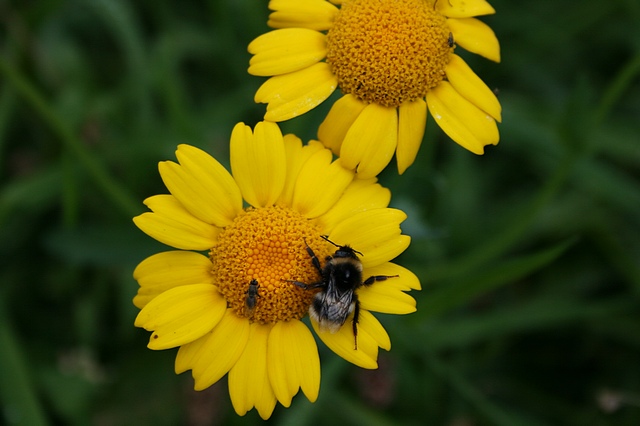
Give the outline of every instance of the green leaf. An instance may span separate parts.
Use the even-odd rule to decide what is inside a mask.
[[[1,226],[14,211],[27,210],[43,210],[43,206],[51,204],[60,194],[62,182],[62,176],[59,167],[53,166],[48,168],[39,170],[32,175],[15,180],[4,186],[0,191],[0,224]]]
[[[597,303],[591,303],[581,300],[561,300],[545,295],[539,299],[483,314],[475,314],[456,319],[450,319],[432,324],[424,329],[425,338],[428,342],[428,346],[434,350],[455,347],[464,347],[482,341],[535,330],[559,328],[564,325],[578,323],[585,324],[585,321],[597,321],[613,317],[625,312],[632,312],[636,302],[626,299],[618,299]]]
[[[442,286],[432,292],[418,307],[423,316],[435,316],[464,304],[485,293],[523,278],[535,271],[549,264],[558,258],[576,240],[572,238],[553,247],[530,255],[523,256],[519,258],[503,262],[501,265],[477,275],[473,274],[464,279],[451,284]]]
[[[449,382],[452,387],[490,421],[489,424],[499,426],[540,426],[542,424],[530,418],[500,406],[494,403],[467,380],[456,369],[441,362],[434,356],[430,354],[427,358],[432,369],[439,375]]]
[[[3,416],[7,424],[31,426],[44,426],[48,424],[41,404],[38,399],[36,390],[21,346],[2,310],[0,314],[0,378],[0,398],[2,405]],[[4,300],[0,300],[0,304],[4,304]]]

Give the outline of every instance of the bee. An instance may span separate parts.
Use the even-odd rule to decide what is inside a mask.
[[[252,317],[255,310],[257,303],[257,298],[261,297],[258,295],[259,284],[256,279],[252,279],[249,284],[249,289],[244,293],[247,294],[245,305],[245,314],[248,318]]]
[[[448,45],[450,48],[454,46],[454,40],[452,32],[449,32],[448,39],[447,38]]]
[[[360,304],[356,290],[363,286],[368,286],[378,281],[383,281],[399,275],[388,276],[384,275],[372,276],[363,281],[363,267],[358,255],[363,255],[348,245],[338,245],[330,240],[325,236],[321,237],[338,248],[332,256],[326,256],[324,268],[305,239],[306,249],[321,278],[318,282],[308,284],[296,281],[289,281],[306,290],[321,288],[320,292],[315,295],[309,308],[309,316],[318,323],[321,329],[334,333],[340,329],[346,322],[349,315],[353,313],[352,325],[354,337],[355,350],[357,350],[357,327],[360,310]]]

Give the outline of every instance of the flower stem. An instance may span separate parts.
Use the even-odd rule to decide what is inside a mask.
[[[640,73],[640,53],[631,59],[617,74],[606,90],[596,111],[595,120],[596,126],[600,125],[607,117],[615,104],[620,98],[628,93],[627,90],[635,78],[637,78]]]
[[[98,187],[104,192],[105,196],[127,216],[134,216],[140,213],[141,209],[140,205],[129,191],[115,180],[98,160],[83,144],[70,128],[55,112],[35,86],[14,69],[4,58],[0,56],[0,73],[13,85],[17,92],[35,111],[50,128],[53,133],[59,138],[67,150],[72,153]]]
[[[2,348],[0,355],[0,392],[0,398],[3,402],[4,418],[11,422],[11,418],[21,424],[39,426],[46,426],[47,422],[43,407],[37,397],[37,392],[25,361],[25,357],[18,340],[9,322],[5,316],[3,306],[0,306],[0,348]],[[0,304],[4,304],[5,300],[0,300]],[[0,299],[3,299],[3,294],[0,294]]]

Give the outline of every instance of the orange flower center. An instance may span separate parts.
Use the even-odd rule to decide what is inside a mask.
[[[453,50],[446,18],[437,12],[433,0],[351,0],[343,3],[334,23],[327,35],[327,60],[338,79],[341,90],[367,103],[375,103],[389,107],[396,107],[407,101],[414,101],[425,96],[430,89],[438,85],[445,78],[445,70]]]
[[[209,251],[213,266],[212,270],[214,281],[232,309],[239,315],[260,323],[270,323],[302,318],[307,312],[315,291],[305,290],[288,281],[293,280],[305,283],[314,283],[320,279],[319,273],[313,266],[304,241],[311,246],[321,262],[331,251],[316,225],[303,217],[297,212],[285,207],[273,206],[259,209],[249,208],[219,234],[217,244]]]

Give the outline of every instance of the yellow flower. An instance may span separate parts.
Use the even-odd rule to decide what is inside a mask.
[[[428,111],[445,133],[460,145],[476,154],[483,154],[485,145],[498,143],[499,137],[496,121],[501,121],[501,105],[493,93],[454,50],[456,45],[494,61],[500,62],[499,42],[492,30],[474,16],[493,14],[495,10],[484,0],[332,0],[270,0],[269,7],[272,11],[268,24],[277,30],[261,35],[248,45],[251,55],[249,74],[271,77],[256,92],[254,101],[267,104],[266,120],[280,122],[303,114],[325,101],[338,86],[345,95],[334,103],[318,132],[320,141],[341,157],[344,166],[357,171],[360,178],[374,177],[389,163],[395,151],[399,171],[401,175],[414,161],[423,138]]]
[[[283,137],[276,123],[257,123],[254,131],[240,122],[232,131],[230,148],[231,174],[211,156],[193,146],[180,145],[175,153],[179,163],[168,161],[158,164],[161,176],[171,195],[154,195],[144,202],[152,211],[133,218],[135,223],[146,234],[178,250],[159,253],[142,261],[133,273],[140,286],[133,303],[141,310],[135,321],[136,326],[152,331],[148,347],[156,350],[180,347],[175,362],[176,374],[191,369],[197,391],[205,389],[227,374],[231,401],[237,413],[243,415],[254,406],[265,420],[273,411],[277,401],[287,407],[300,388],[311,402],[317,399],[320,382],[320,361],[314,337],[303,321],[318,290],[303,287],[321,280],[320,271],[312,264],[311,250],[324,266],[337,249],[322,236],[338,244],[351,246],[360,253],[364,279],[370,276],[390,276],[387,280],[359,287],[356,292],[361,308],[358,325],[357,342],[352,329],[353,313],[335,333],[322,329],[312,318],[311,323],[320,339],[338,355],[363,368],[376,368],[379,347],[389,351],[390,341],[386,331],[370,311],[403,314],[415,311],[415,300],[405,291],[421,288],[417,277],[408,270],[389,262],[408,247],[410,238],[401,234],[400,223],[407,217],[402,211],[389,208],[390,192],[371,179],[354,179],[354,173],[342,167],[318,141],[304,146],[293,134]]]

